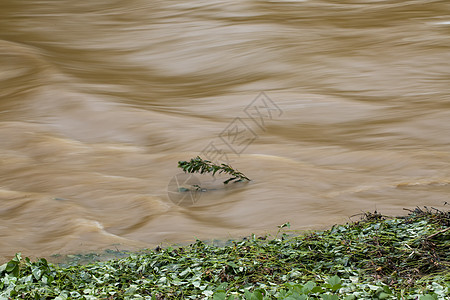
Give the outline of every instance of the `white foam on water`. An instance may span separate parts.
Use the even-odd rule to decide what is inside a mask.
[[[431,24],[435,25],[450,25],[450,21],[441,21],[439,22],[435,22]]]

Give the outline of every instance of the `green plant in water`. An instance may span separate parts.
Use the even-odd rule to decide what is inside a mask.
[[[185,172],[190,173],[198,173],[202,174],[206,173],[210,173],[214,176],[217,172],[219,174],[224,173],[233,176],[222,183],[227,184],[230,182],[246,181],[250,181],[250,179],[240,172],[234,169],[230,166],[226,164],[217,165],[208,160],[204,160],[198,156],[195,158],[193,158],[189,161],[179,161],[177,166]]]

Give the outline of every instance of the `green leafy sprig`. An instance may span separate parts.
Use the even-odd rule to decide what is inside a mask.
[[[193,158],[189,161],[179,161],[177,166],[185,172],[190,173],[198,173],[202,174],[207,173],[212,173],[213,177],[217,173],[219,174],[224,173],[233,176],[222,183],[227,184],[230,182],[246,181],[250,181],[250,179],[240,172],[234,169],[230,166],[226,164],[217,165],[210,162],[212,161],[204,160],[198,156]]]

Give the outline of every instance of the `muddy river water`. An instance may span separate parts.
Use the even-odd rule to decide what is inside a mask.
[[[0,4],[0,259],[6,260],[19,251],[28,256],[49,256],[56,253],[71,253],[111,248],[134,249],[200,239],[237,237],[254,233],[262,234],[276,230],[278,225],[289,221],[292,229],[326,228],[332,224],[347,222],[352,215],[375,210],[387,215],[405,214],[404,209],[422,205],[443,209],[450,196],[450,2],[445,0],[372,1],[366,0],[343,1],[323,0],[288,1],[246,0],[170,1],[148,0],[86,1],[2,0]],[[198,156],[228,163],[251,178],[250,182],[225,185],[210,176],[196,176],[208,188],[190,205],[182,205],[173,199],[169,183],[179,172],[176,162]]]

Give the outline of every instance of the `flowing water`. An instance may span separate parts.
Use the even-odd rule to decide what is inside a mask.
[[[256,0],[224,1],[94,0],[90,1],[2,0],[0,4],[0,258],[4,261],[20,250],[24,255],[37,256],[114,248],[129,249],[200,239],[233,237],[276,230],[277,226],[289,221],[292,229],[321,228],[348,221],[350,216],[366,211],[378,211],[388,215],[405,214],[403,209],[424,205],[445,209],[450,193],[450,2],[445,0],[373,1],[366,0],[280,1]],[[201,154],[230,163],[253,180],[248,183],[223,184],[209,176],[196,176],[202,184],[212,186],[190,205],[179,205],[169,197],[168,184],[179,172],[176,163]]]

